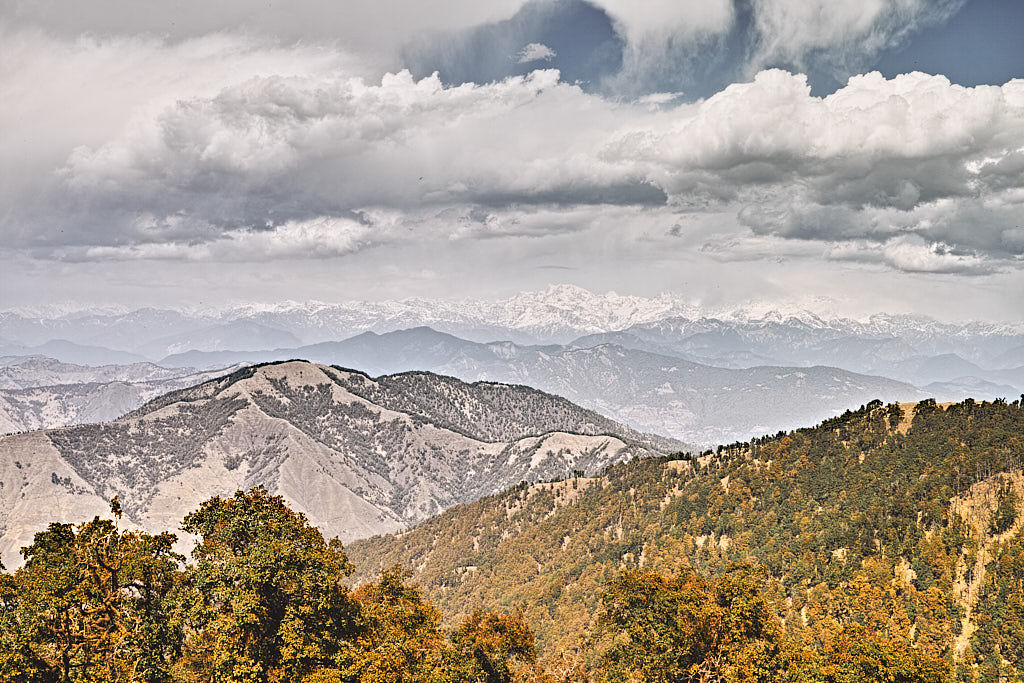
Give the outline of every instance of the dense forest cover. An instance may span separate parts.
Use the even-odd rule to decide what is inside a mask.
[[[735,671],[710,673],[679,662],[677,646],[663,647],[675,636],[690,644],[692,634],[672,620],[690,622],[691,598],[722,606],[729,600],[709,599],[741,566],[771,615],[767,633],[787,644],[817,671],[808,680],[920,680],[916,678],[822,673],[821,662],[846,647],[879,648],[870,661],[912,661],[944,680],[1024,680],[1024,493],[1024,411],[1020,403],[967,401],[957,404],[883,405],[877,401],[814,427],[728,446],[693,458],[641,459],[609,468],[600,476],[517,488],[441,514],[404,533],[357,542],[347,549],[361,580],[394,563],[409,567],[429,598],[454,619],[473,610],[521,606],[544,659],[565,658],[605,670],[610,677],[626,681],[644,669],[643,681],[743,679]],[[607,593],[628,579],[651,594],[647,603],[668,616],[637,628],[620,622],[615,615],[643,614],[644,610],[610,610]],[[641,663],[627,654],[640,643],[648,643]],[[614,674],[609,661],[634,673]],[[601,653],[619,653],[614,660],[603,659]]]
[[[258,488],[227,499],[213,498],[185,518],[182,529],[200,538],[189,564],[173,551],[175,536],[119,529],[120,505],[113,501],[114,520],[98,519],[78,525],[54,523],[23,550],[25,565],[12,573],[0,573],[0,682],[22,682],[278,682],[315,683],[421,681],[549,681],[535,663],[536,651],[532,634],[518,614],[472,613],[456,629],[442,630],[440,615],[397,567],[382,573],[376,580],[352,591],[346,582],[353,569],[337,540],[328,541],[280,498]]]
[[[338,541],[328,541],[278,497],[258,488],[227,499],[213,498],[185,518],[182,529],[199,537],[190,564],[173,551],[174,535],[122,530],[120,503],[112,501],[113,519],[98,519],[77,525],[54,523],[23,550],[26,564],[13,573],[0,573],[0,682],[62,682],[385,683],[585,683],[589,681],[894,681],[938,683],[949,677],[949,659],[922,652],[861,626],[838,629],[817,650],[787,635],[763,590],[763,581],[755,567],[737,564],[713,580],[688,572],[673,576],[623,570],[602,588],[601,642],[590,667],[566,657],[539,666],[534,637],[521,612],[472,611],[451,628],[443,628],[441,615],[397,566],[353,590],[347,581],[353,569]]]
[[[184,519],[181,529],[197,539],[190,560],[174,552],[175,535],[128,530],[115,497],[109,519],[52,524],[22,551],[25,563],[14,572],[0,571],[0,682],[112,681],[262,683],[425,682],[537,683],[743,681],[938,683],[957,680],[1024,681],[1024,514],[1024,410],[1019,402],[936,404],[928,400],[912,408],[873,403],[812,428],[721,448],[690,459],[650,458],[610,467],[602,476],[526,486],[447,512],[402,535],[378,538],[343,548],[262,488],[208,500]]]

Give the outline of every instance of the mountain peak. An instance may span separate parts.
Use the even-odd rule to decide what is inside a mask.
[[[130,520],[143,528],[174,528],[183,514],[208,497],[260,485],[285,497],[328,535],[346,540],[400,529],[456,504],[467,502],[525,481],[539,481],[568,476],[578,469],[593,474],[610,464],[640,456],[663,454],[682,444],[640,433],[558,397],[523,386],[490,383],[468,384],[454,378],[420,372],[370,378],[363,373],[298,359],[246,367],[190,388],[170,392],[117,420],[0,438],[0,530],[0,554],[5,562],[17,561],[16,549],[28,543],[42,520],[34,509],[61,510],[64,522],[98,514],[112,497],[118,495]]]

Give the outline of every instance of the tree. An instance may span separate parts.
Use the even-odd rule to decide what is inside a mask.
[[[1017,515],[1018,499],[1011,482],[1003,482],[1000,487],[997,494],[997,506],[993,512],[990,527],[991,534],[1003,534],[1010,530],[1016,521]]]
[[[343,671],[363,683],[425,683],[463,680],[458,672],[463,668],[457,660],[457,654],[441,629],[441,614],[424,598],[418,589],[405,583],[410,574],[397,566],[381,573],[379,581],[361,586],[353,595],[361,609],[361,628],[356,640],[358,655]]]
[[[667,683],[688,681],[776,680],[777,660],[781,652],[781,629],[760,589],[760,582],[750,567],[737,566],[718,580],[708,580],[691,573],[673,577],[634,571],[624,571],[614,578],[601,598],[604,606],[603,629],[612,635],[612,643],[603,655],[610,680]]]
[[[55,523],[35,536],[33,544],[22,550],[26,564],[13,575],[4,575],[0,584],[0,643],[4,646],[0,655],[0,672],[3,680],[50,681],[167,681],[179,638],[176,623],[171,617],[174,592],[180,579],[179,557],[171,551],[175,538],[172,534],[151,535],[139,532],[120,532],[113,521],[97,519],[78,526]]]
[[[229,682],[268,682],[298,680],[322,669],[339,668],[352,658],[350,641],[359,624],[359,609],[344,581],[353,571],[337,538],[328,542],[303,516],[290,510],[280,496],[271,496],[261,486],[248,492],[237,492],[233,498],[212,498],[184,519],[183,529],[202,538],[193,553],[195,564],[190,573],[184,608],[186,625],[190,629],[176,673],[181,680]]]
[[[898,639],[880,637],[876,631],[860,625],[850,625],[841,629],[825,646],[823,663],[819,680],[829,683],[942,683],[950,679],[951,669],[949,662],[939,657],[923,653]]]
[[[479,680],[485,683],[511,683],[517,679],[517,674],[536,664],[536,648],[533,635],[520,612],[508,615],[476,610],[466,618],[452,635],[452,639],[466,661],[472,664],[474,680]]]

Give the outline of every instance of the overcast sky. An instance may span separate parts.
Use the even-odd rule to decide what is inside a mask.
[[[669,291],[717,306],[768,300],[798,302],[844,314],[916,311],[946,319],[1024,320],[1024,13],[1020,0],[532,0],[291,0],[284,2],[125,0],[0,2],[0,309],[56,303],[185,306],[255,301],[502,296],[559,282],[644,296]]]

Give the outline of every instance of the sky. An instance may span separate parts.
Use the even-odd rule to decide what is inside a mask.
[[[668,291],[714,307],[776,301],[854,317],[876,312],[915,312],[949,320],[1024,321],[1024,40],[1024,4],[1018,0],[576,0],[349,0],[292,0],[288,2],[109,0],[0,1],[0,310],[48,305],[195,306],[311,299],[326,301],[507,296],[560,283],[646,296]]]

